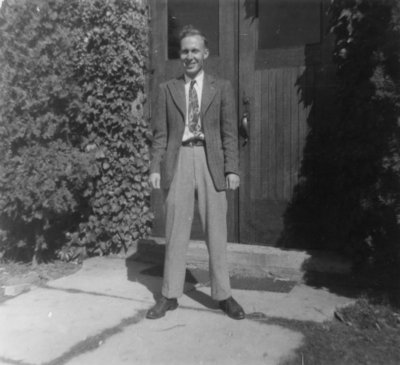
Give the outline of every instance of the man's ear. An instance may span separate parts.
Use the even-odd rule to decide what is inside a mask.
[[[207,48],[205,48],[204,59],[207,59],[209,55],[209,49]]]

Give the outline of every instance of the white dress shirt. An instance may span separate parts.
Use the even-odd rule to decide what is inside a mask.
[[[189,139],[194,137],[194,135],[189,129],[188,117],[189,111],[189,93],[190,83],[192,79],[185,75],[185,91],[186,107],[185,124],[185,128],[183,136],[182,141],[185,141]],[[194,87],[197,93],[199,108],[201,108],[201,102],[203,86],[204,74],[203,69],[194,79],[196,82],[193,87]],[[199,137],[204,140],[204,134],[200,133]],[[201,127],[201,120],[199,115],[199,122]]]

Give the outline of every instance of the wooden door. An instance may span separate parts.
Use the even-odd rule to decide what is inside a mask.
[[[151,58],[150,63],[151,72],[149,85],[151,98],[150,118],[156,96],[158,85],[162,82],[182,74],[182,70],[178,55],[179,47],[178,32],[185,25],[190,24],[202,30],[206,35],[209,43],[210,55],[205,65],[205,72],[230,80],[237,91],[238,72],[237,53],[238,55],[237,42],[238,21],[237,16],[237,0],[203,0],[199,1],[187,0],[149,0],[151,21]],[[164,191],[154,191],[152,195],[152,205],[155,216],[153,231],[153,235],[163,237],[165,216],[164,209]],[[238,193],[228,193],[228,241],[238,241]],[[192,239],[200,239],[204,237],[196,207],[192,230]]]
[[[207,72],[231,81],[236,91],[239,120],[245,111],[249,114],[249,136],[247,144],[243,146],[244,138],[240,140],[241,176],[241,186],[238,193],[228,193],[229,210],[228,217],[228,238],[230,242],[236,242],[267,245],[276,245],[283,229],[283,215],[297,182],[307,130],[310,106],[304,99],[306,93],[315,93],[316,74],[318,68],[323,67],[329,54],[329,46],[323,30],[326,25],[323,16],[330,1],[326,0],[149,0],[151,12],[151,29],[152,35],[150,92],[152,104],[156,98],[157,86],[161,82],[181,74],[181,68],[177,53],[179,45],[176,31],[186,24],[191,24],[205,32],[209,40],[211,55],[205,67]],[[152,204],[155,215],[153,235],[164,236],[163,191],[155,191],[152,197]],[[202,239],[203,235],[198,215],[194,217],[192,238]]]
[[[322,65],[326,49],[322,45],[326,42],[323,30],[325,26],[322,14],[326,11],[326,4],[319,0],[239,0],[239,88],[238,92],[240,113],[249,112],[249,142],[241,148],[242,181],[239,206],[240,242],[245,243],[254,243],[275,246],[283,230],[283,215],[298,179],[298,175],[306,136],[310,107],[304,97],[305,92],[314,92],[316,69]]]

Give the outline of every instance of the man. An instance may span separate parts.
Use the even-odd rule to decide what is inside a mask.
[[[245,314],[242,308],[231,296],[226,250],[227,238],[226,214],[227,210],[226,189],[234,190],[239,187],[237,124],[233,90],[229,82],[224,80],[218,80],[204,73],[203,65],[209,54],[206,37],[198,30],[188,26],[183,29],[180,35],[180,57],[184,71],[184,75],[160,85],[159,96],[154,124],[150,183],[155,190],[162,186],[168,190],[166,201],[166,252],[162,296],[147,314],[147,318],[154,319],[163,317],[167,311],[176,309],[178,305],[177,300],[183,293],[186,265],[185,256],[190,237],[196,191],[200,216],[205,233],[210,259],[211,298],[218,301],[221,309],[234,319],[243,319]],[[161,164],[164,168],[161,174]]]

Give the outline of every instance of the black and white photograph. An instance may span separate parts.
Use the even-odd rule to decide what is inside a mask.
[[[0,0],[0,365],[400,365],[400,0]]]

